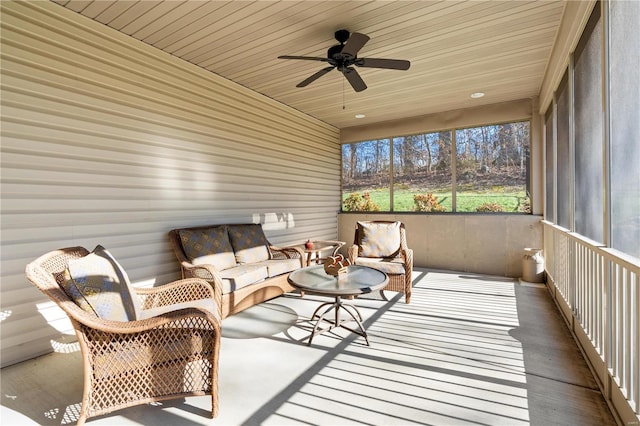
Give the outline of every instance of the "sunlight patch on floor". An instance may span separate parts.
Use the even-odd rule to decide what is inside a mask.
[[[407,306],[403,300],[380,308],[385,311],[376,317],[376,311],[369,312],[365,322],[371,343],[370,348],[355,338],[339,352],[270,417],[267,424],[357,424],[359,419],[366,418],[373,424],[529,424],[525,368],[521,343],[508,333],[519,325],[513,279],[488,279],[480,276],[430,272],[414,283],[412,302]]]

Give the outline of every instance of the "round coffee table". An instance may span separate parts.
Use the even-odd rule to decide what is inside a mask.
[[[383,289],[388,284],[388,277],[385,273],[369,267],[352,265],[347,268],[348,272],[337,277],[326,274],[324,270],[324,265],[317,265],[296,270],[289,275],[288,282],[294,287],[306,293],[333,297],[334,301],[321,304],[314,312],[310,319],[313,320],[318,317],[307,344],[310,345],[314,336],[338,327],[346,329],[363,337],[369,346],[367,334],[362,323],[362,316],[356,307],[341,298],[350,297],[369,293]],[[355,321],[359,329],[350,328],[344,324]],[[345,319],[340,317],[341,309],[350,315]],[[322,321],[329,323],[328,327],[320,328]],[[320,315],[319,312],[326,307]],[[333,316],[328,315],[333,311]]]

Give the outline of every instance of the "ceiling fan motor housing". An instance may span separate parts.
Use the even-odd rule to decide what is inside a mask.
[[[341,56],[341,52],[344,46],[345,45],[334,45],[329,48],[327,52],[327,58],[336,60],[340,58]]]
[[[342,29],[335,32],[334,36],[338,42],[342,44],[342,45],[346,43],[350,36],[350,32],[348,30]]]

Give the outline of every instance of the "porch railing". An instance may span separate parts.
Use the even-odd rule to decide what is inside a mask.
[[[640,424],[640,262],[636,259],[604,246],[549,222],[543,221],[545,269],[547,276],[547,285],[569,325],[594,373],[605,398],[622,424]]]

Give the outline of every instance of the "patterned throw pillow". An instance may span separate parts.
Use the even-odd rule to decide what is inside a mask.
[[[236,264],[234,252],[229,240],[226,226],[215,226],[213,227],[194,229],[184,229],[179,231],[181,242],[186,255],[194,265],[199,265],[206,264],[214,266],[218,270],[223,270],[235,266]]]
[[[236,261],[239,263],[253,263],[270,259],[268,244],[261,225],[259,224],[245,224],[243,225],[229,225],[229,238],[235,252]]]
[[[82,258],[71,260],[65,272],[65,279],[62,284],[64,290],[83,310],[92,313],[103,319],[118,321],[131,321],[137,319],[139,310],[131,291],[128,277],[120,265],[105,248],[99,245],[90,254]]]
[[[400,222],[357,222],[358,234],[360,238],[359,244],[361,248],[360,256],[365,257],[394,257],[398,255],[400,248]]]

